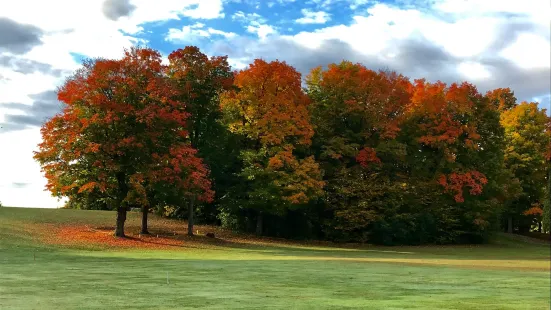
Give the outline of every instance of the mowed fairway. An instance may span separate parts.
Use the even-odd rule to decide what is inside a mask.
[[[199,234],[213,231],[221,238],[216,240],[200,236],[190,238],[183,236],[185,229],[184,223],[151,217],[150,226],[153,237],[142,239],[138,238],[120,242],[111,237],[109,230],[114,223],[114,212],[67,210],[0,208],[0,309],[217,309],[532,309],[550,309],[550,245],[517,241],[501,236],[490,245],[480,246],[375,247],[331,247],[316,243],[293,243],[235,235],[215,228],[198,226]],[[130,213],[127,228],[128,233],[135,236],[139,226],[140,213]]]

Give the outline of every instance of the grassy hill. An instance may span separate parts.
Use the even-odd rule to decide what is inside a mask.
[[[130,239],[118,240],[111,236],[115,217],[114,212],[66,210],[0,208],[0,309],[197,309],[346,309],[550,309],[550,245],[500,236],[490,245],[472,246],[383,247],[348,245],[339,247],[323,242],[300,243],[235,234],[216,227],[198,226],[199,236],[185,237],[186,226],[183,222],[151,217],[150,225],[151,237],[138,236],[140,214],[130,212],[127,229]],[[205,232],[215,232],[217,239],[204,237]]]

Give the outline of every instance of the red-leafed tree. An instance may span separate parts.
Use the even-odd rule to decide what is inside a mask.
[[[452,193],[456,202],[463,202],[466,189],[472,195],[478,195],[482,193],[483,187],[487,182],[486,176],[481,172],[476,170],[477,162],[458,160],[458,155],[462,157],[466,154],[475,154],[480,148],[481,135],[477,132],[481,119],[476,117],[475,112],[478,104],[478,109],[490,109],[473,85],[466,83],[458,84],[454,83],[448,86],[442,82],[428,83],[423,79],[415,81],[413,94],[409,110],[411,120],[416,123],[418,130],[418,135],[416,139],[420,144],[432,150],[437,150],[442,156],[438,169],[437,174],[441,174],[438,178],[438,182],[447,192]]]
[[[211,199],[212,195],[206,169],[190,144],[186,127],[189,113],[185,111],[185,103],[177,100],[179,94],[178,89],[166,75],[166,67],[161,64],[160,53],[147,48],[133,48],[126,51],[120,60],[110,60],[100,59],[86,62],[59,90],[58,99],[66,104],[64,110],[46,123],[41,130],[43,139],[34,157],[41,165],[47,179],[47,188],[56,196],[73,196],[85,193],[93,193],[97,196],[106,198],[115,204],[117,215],[115,235],[123,238],[127,207],[132,204],[145,205],[148,201],[148,194],[152,189],[160,187],[187,194],[192,194],[200,199]]]

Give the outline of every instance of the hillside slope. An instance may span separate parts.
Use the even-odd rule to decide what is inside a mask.
[[[133,238],[121,241],[111,236],[115,216],[113,212],[95,211],[0,208],[0,309],[123,309],[180,309],[201,307],[207,309],[248,309],[269,308],[273,309],[396,308],[441,309],[549,309],[550,265],[549,246],[526,243],[500,237],[494,244],[482,246],[373,247],[351,245],[336,247],[321,242],[301,243],[234,234],[215,227],[198,226],[199,234],[214,231],[218,239],[185,236],[185,223],[153,217],[150,225],[153,237],[138,238],[140,213],[129,213],[128,231]]]

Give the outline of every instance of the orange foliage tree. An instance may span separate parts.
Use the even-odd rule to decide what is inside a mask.
[[[465,82],[459,85],[455,83],[448,86],[442,82],[428,83],[423,79],[415,81],[413,94],[409,110],[410,117],[416,123],[419,130],[418,142],[425,147],[437,150],[443,154],[443,160],[440,164],[438,183],[448,192],[453,193],[456,202],[463,202],[465,190],[469,187],[468,194],[477,195],[482,193],[483,187],[488,181],[484,173],[472,169],[473,167],[468,160],[458,160],[458,156],[478,153],[481,147],[482,138],[478,131],[478,127],[482,119],[478,118],[476,114],[477,109],[493,109],[486,102],[484,98],[473,85]]]
[[[319,168],[313,157],[299,156],[297,151],[306,148],[310,145],[313,132],[307,108],[310,101],[301,88],[301,75],[295,69],[284,62],[277,61],[269,62],[257,59],[248,68],[237,73],[235,77],[236,90],[225,93],[222,97],[221,105],[226,115],[225,120],[230,130],[244,138],[242,152],[243,168],[240,175],[247,181],[247,194],[248,206],[258,211],[257,222],[257,233],[262,234],[262,212],[281,214],[289,207],[307,203],[310,199],[321,195],[323,184]]]
[[[312,70],[307,79],[308,93],[313,102],[310,108],[315,129],[313,149],[323,167],[327,184],[327,208],[332,211],[335,220],[334,228],[347,234],[355,234],[364,235],[374,223],[380,220],[401,200],[394,195],[403,190],[400,185],[403,181],[403,166],[404,144],[396,141],[410,101],[412,85],[407,78],[394,72],[380,71],[373,71],[360,64],[344,61],[338,64],[331,64],[325,69],[319,67]],[[382,196],[388,197],[383,201]]]
[[[515,96],[513,91],[509,88],[497,88],[486,93],[486,97],[490,100],[490,103],[496,107],[500,111],[505,111],[509,110],[513,108],[517,105],[517,99]]]
[[[34,156],[40,163],[47,179],[47,188],[56,196],[73,196],[92,192],[113,202],[117,210],[116,236],[123,237],[127,208],[130,204],[144,205],[148,203],[148,192],[159,185],[179,192],[194,193],[201,199],[212,199],[208,172],[200,159],[195,156],[196,152],[188,141],[186,123],[189,113],[185,111],[185,103],[178,101],[178,89],[166,76],[166,67],[161,64],[160,53],[147,48],[134,48],[125,51],[121,60],[110,60],[100,59],[86,62],[59,90],[57,99],[66,104],[62,112],[44,124],[41,130],[43,140]]]

